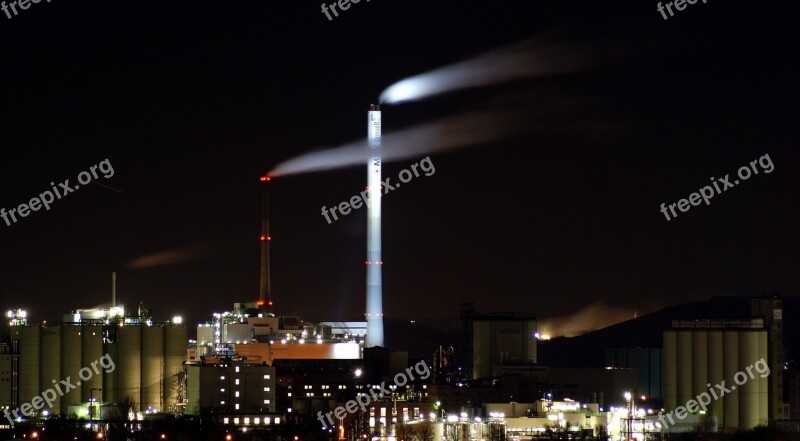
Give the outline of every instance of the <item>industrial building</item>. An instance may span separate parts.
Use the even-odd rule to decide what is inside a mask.
[[[768,334],[768,361],[771,373],[767,379],[769,389],[768,414],[771,421],[780,421],[789,418],[789,412],[785,409],[784,398],[784,364],[785,360],[783,338],[783,301],[780,295],[767,295],[751,298],[751,315],[755,317],[762,317],[765,321]]]
[[[669,412],[693,399],[699,394],[706,392],[712,387],[724,381],[731,385],[736,374],[761,359],[769,359],[768,330],[764,318],[723,320],[673,320],[671,329],[664,332],[663,370],[664,374],[664,409]],[[768,403],[771,396],[768,379],[758,375],[743,384],[737,384],[718,399],[712,400],[708,408],[708,414],[714,416],[721,428],[738,429],[751,429],[770,420]]]
[[[501,375],[507,373],[518,373],[523,374],[531,371],[537,360],[537,324],[535,315],[527,314],[491,313],[493,314],[471,314],[467,317],[468,357],[472,359],[471,370],[471,378],[476,379]]]
[[[304,322],[293,316],[276,316],[264,311],[255,303],[236,303],[232,311],[213,314],[213,320],[197,325],[196,356],[209,355],[241,355],[252,361],[262,361],[270,365],[277,359],[361,359],[366,327],[366,322],[330,322],[312,323]]]
[[[150,410],[176,410],[184,399],[182,376],[186,353],[187,331],[178,318],[168,322],[154,322],[148,308],[141,306],[136,313],[126,313],[123,306],[108,309],[80,310],[65,315],[62,322],[33,324],[12,321],[10,329],[11,351],[18,359],[16,366],[12,366],[12,408],[30,402],[44,391],[52,388],[55,382],[70,378],[77,388],[56,398],[52,405],[43,409],[55,414],[66,413],[89,402],[128,404],[135,413]],[[104,355],[112,361],[113,368],[95,370],[90,378],[81,377],[81,370],[98,363]]]
[[[252,414],[261,416],[275,413],[276,405],[275,368],[261,363],[252,363],[240,357],[232,358],[217,358],[204,364],[187,365],[187,401],[186,414],[201,415],[212,412],[225,415],[242,414]]]
[[[638,381],[636,387],[638,394],[647,396],[650,399],[662,399],[663,391],[662,381],[663,377],[662,370],[663,363],[662,358],[662,348],[658,347],[646,347],[626,348],[614,347],[605,349],[605,367],[613,369],[635,369],[638,373]]]

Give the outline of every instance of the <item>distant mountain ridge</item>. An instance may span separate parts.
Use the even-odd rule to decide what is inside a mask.
[[[605,367],[605,349],[612,347],[662,347],[662,332],[670,327],[673,319],[717,319],[750,317],[750,297],[726,296],[715,296],[708,300],[687,303],[669,307],[620,323],[575,337],[563,337],[541,342],[538,347],[538,363],[553,367]],[[783,337],[786,360],[800,357],[800,297],[783,297]]]

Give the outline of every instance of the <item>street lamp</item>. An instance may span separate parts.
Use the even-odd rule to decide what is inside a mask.
[[[634,412],[633,394],[629,391],[624,392],[624,397],[627,403],[628,412],[627,419],[627,430],[626,439],[632,439],[632,420]]]

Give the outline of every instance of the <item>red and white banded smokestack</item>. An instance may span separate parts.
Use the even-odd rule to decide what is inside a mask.
[[[272,178],[263,175],[260,179],[264,186],[262,198],[262,230],[260,238],[261,246],[261,261],[260,284],[260,289],[258,305],[261,308],[265,308],[268,312],[272,309],[270,270],[270,264],[269,243],[271,239],[269,231],[268,198],[268,184]]]

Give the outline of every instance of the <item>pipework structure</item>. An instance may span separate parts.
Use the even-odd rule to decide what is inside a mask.
[[[366,309],[367,331],[365,347],[384,346],[384,337],[382,303],[382,267],[383,263],[381,255],[381,178],[382,178],[380,149],[381,145],[381,113],[379,105],[371,105],[368,112],[368,140],[372,155],[368,164],[368,175],[367,234],[367,288]]]

